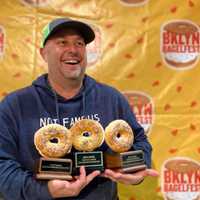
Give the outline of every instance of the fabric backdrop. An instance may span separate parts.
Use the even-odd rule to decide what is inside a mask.
[[[200,66],[199,58],[200,48],[200,0],[162,0],[158,1],[154,0],[1,0],[0,7],[0,99],[10,92],[17,89],[28,85],[39,75],[47,71],[47,67],[39,55],[39,51],[42,27],[50,20],[56,17],[70,17],[89,23],[94,29],[96,33],[96,40],[88,46],[88,63],[87,73],[100,81],[115,87],[126,95],[139,122],[144,128],[153,147],[153,167],[160,172],[160,178],[146,178],[144,182],[137,186],[127,186],[119,184],[120,200],[195,200],[200,197],[200,95],[199,88]]]

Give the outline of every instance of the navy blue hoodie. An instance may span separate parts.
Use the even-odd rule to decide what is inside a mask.
[[[48,190],[47,181],[39,181],[34,178],[35,163],[40,157],[34,145],[34,133],[41,127],[50,123],[58,123],[69,128],[78,120],[84,118],[98,120],[104,128],[112,121],[116,119],[122,119],[128,122],[135,132],[135,137],[133,149],[142,149],[145,154],[145,162],[149,168],[151,164],[151,146],[147,140],[142,127],[136,121],[127,101],[123,95],[113,88],[97,82],[89,76],[85,76],[83,86],[78,94],[74,97],[67,100],[53,92],[47,82],[47,75],[42,75],[30,86],[11,93],[1,101],[0,106],[0,191],[6,200],[48,200],[52,199]],[[117,188],[115,183],[108,179],[100,177],[96,177],[90,184],[83,189],[78,197],[70,198],[64,198],[62,199],[107,200],[117,200]],[[106,151],[108,148],[105,142],[100,148],[100,150]]]

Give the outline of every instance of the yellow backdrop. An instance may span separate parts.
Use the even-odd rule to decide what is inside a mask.
[[[0,25],[0,99],[12,91],[30,84],[38,75],[48,71],[39,54],[39,48],[42,28],[50,19],[67,16],[85,21],[92,25],[96,33],[96,40],[88,48],[88,64],[87,73],[100,81],[116,87],[126,95],[138,120],[144,128],[153,146],[153,167],[160,172],[160,178],[146,178],[144,182],[137,186],[131,186],[119,185],[120,199],[125,200],[195,200],[200,197],[200,95],[199,88],[200,66],[199,58],[200,48],[200,0],[162,0],[158,1],[154,0],[1,0]]]

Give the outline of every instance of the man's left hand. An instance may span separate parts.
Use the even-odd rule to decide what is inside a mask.
[[[152,169],[147,169],[132,173],[125,173],[108,169],[106,169],[102,175],[104,177],[109,178],[114,181],[117,182],[119,182],[125,184],[138,184],[143,181],[144,178],[148,176],[157,177],[159,176],[159,174],[156,170]]]

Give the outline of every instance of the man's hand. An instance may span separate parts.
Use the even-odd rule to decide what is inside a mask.
[[[80,167],[80,175],[76,177],[76,179],[72,181],[58,180],[50,180],[48,183],[48,187],[49,191],[53,198],[66,197],[68,197],[77,196],[83,188],[91,182],[94,178],[100,174],[100,171],[95,171],[90,174],[86,176],[86,172],[84,167]]]
[[[104,177],[109,178],[114,181],[117,182],[119,182],[125,184],[137,184],[141,182],[147,176],[151,176],[155,177],[159,176],[159,174],[156,170],[150,169],[148,169],[132,173],[123,173],[121,172],[108,169],[106,169],[102,175]]]

